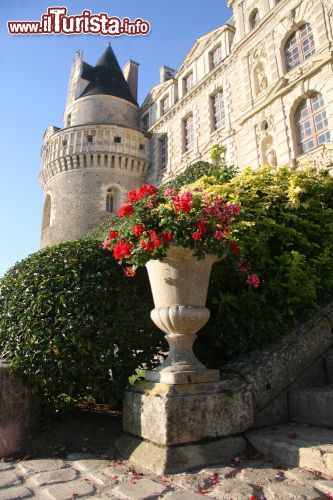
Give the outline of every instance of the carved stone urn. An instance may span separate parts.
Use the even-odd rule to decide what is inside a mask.
[[[209,254],[203,260],[198,260],[189,249],[172,245],[163,261],[151,260],[146,264],[153,296],[155,308],[151,312],[151,317],[153,321],[166,335],[170,350],[167,359],[156,369],[146,371],[145,380],[152,382],[159,382],[169,384],[178,384],[212,382],[219,380],[219,371],[208,369],[195,357],[192,348],[197,332],[205,325],[209,318],[210,312],[205,306],[210,275],[212,265],[220,259]]]

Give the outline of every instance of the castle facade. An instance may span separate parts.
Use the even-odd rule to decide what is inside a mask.
[[[309,161],[324,167],[333,164],[333,0],[229,0],[228,6],[233,10],[233,17],[224,25],[197,39],[178,70],[163,66],[160,71],[160,83],[152,88],[140,109],[137,104],[138,64],[129,60],[122,72],[110,46],[94,67],[86,64],[79,53],[72,66],[63,128],[49,127],[45,133],[42,154],[41,182],[45,193],[41,245],[45,246],[83,235],[115,211],[124,199],[126,192],[145,182],[160,183],[174,176],[190,164],[200,160],[209,160],[211,146],[218,144],[225,146],[227,163],[257,168],[264,164],[286,164],[292,166]]]

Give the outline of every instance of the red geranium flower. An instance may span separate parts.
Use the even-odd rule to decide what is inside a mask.
[[[167,243],[172,242],[174,238],[171,231],[163,231],[162,233],[162,237],[165,243]]]
[[[260,284],[260,279],[258,275],[256,274],[251,274],[253,275],[248,275],[247,279],[247,283],[254,288],[258,288]]]
[[[118,209],[117,215],[120,217],[132,215],[134,214],[134,209],[132,205],[124,205]]]
[[[146,250],[148,251],[152,251],[154,249],[154,245],[151,241],[141,240],[140,242],[140,246]]]
[[[132,267],[127,267],[125,268],[124,268],[123,272],[124,276],[129,277],[135,277],[136,273],[135,269]]]
[[[124,241],[126,240],[121,239],[114,247],[113,252],[113,254],[116,260],[119,260],[125,257],[130,257],[132,252],[132,245],[128,242]]]
[[[141,186],[137,192],[137,199],[139,200],[148,196],[156,194],[157,190],[156,186],[147,184],[145,184]]]
[[[137,201],[138,199],[137,191],[135,190],[130,190],[132,191],[128,192],[127,202],[129,203],[133,203]]]
[[[140,224],[136,224],[133,228],[133,233],[135,236],[139,236],[146,230],[144,226]]]
[[[111,240],[111,241],[117,238],[118,236],[118,231],[112,230],[111,232],[110,230],[109,236],[109,240]]]
[[[235,243],[231,241],[232,242],[229,242],[230,247],[233,253],[239,253],[240,251],[240,247]]]
[[[173,206],[176,212],[181,211],[187,214],[190,210],[192,205],[192,194],[190,191],[186,191],[180,196],[178,196],[174,198],[173,205]]]
[[[160,246],[162,243],[161,239],[155,231],[151,230],[149,233],[150,235],[150,240],[152,244],[156,247]]]

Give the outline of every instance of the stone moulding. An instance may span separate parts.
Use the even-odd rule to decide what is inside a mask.
[[[263,350],[251,353],[224,366],[219,381],[206,383],[171,385],[146,381],[139,381],[125,393],[123,417],[123,425],[125,434],[116,442],[120,453],[134,464],[139,465],[159,474],[180,472],[195,467],[216,463],[243,452],[247,445],[242,433],[253,427],[286,422],[288,418],[287,393],[292,388],[313,385],[322,385],[325,378],[323,357],[333,344],[333,302],[274,344]]]

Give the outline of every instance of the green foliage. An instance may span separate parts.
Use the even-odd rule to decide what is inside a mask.
[[[267,166],[257,170],[245,169],[228,183],[219,185],[206,178],[199,181],[208,193],[216,193],[241,206],[241,214],[236,229],[244,261],[261,277],[262,283],[258,289],[254,290],[244,284],[241,278],[242,273],[225,260],[214,266],[210,286],[207,304],[211,311],[211,320],[200,333],[195,348],[199,357],[211,366],[221,366],[226,359],[260,346],[283,333],[316,307],[329,299],[333,291],[333,179],[325,172],[319,172],[309,167],[296,172],[284,167],[274,170]]]
[[[238,167],[226,165],[222,155],[222,151],[216,149],[217,147],[212,152],[212,158],[217,162],[214,164],[200,161],[190,165],[181,173],[176,177],[162,186],[165,188],[173,188],[178,190],[185,185],[191,184],[204,176],[213,177],[217,183],[222,183],[227,182],[235,176],[238,171]]]
[[[135,281],[123,278],[121,267],[116,263],[109,252],[102,249],[99,242],[83,240],[65,243],[42,250],[21,261],[8,271],[0,283],[0,356],[10,361],[13,369],[24,375],[38,387],[45,407],[58,410],[70,402],[87,398],[116,405],[121,402],[124,388],[130,376],[136,373],[136,369],[146,364],[150,365],[155,353],[159,350],[162,337],[149,319],[149,312],[153,307],[149,285],[145,270],[139,271]]]

